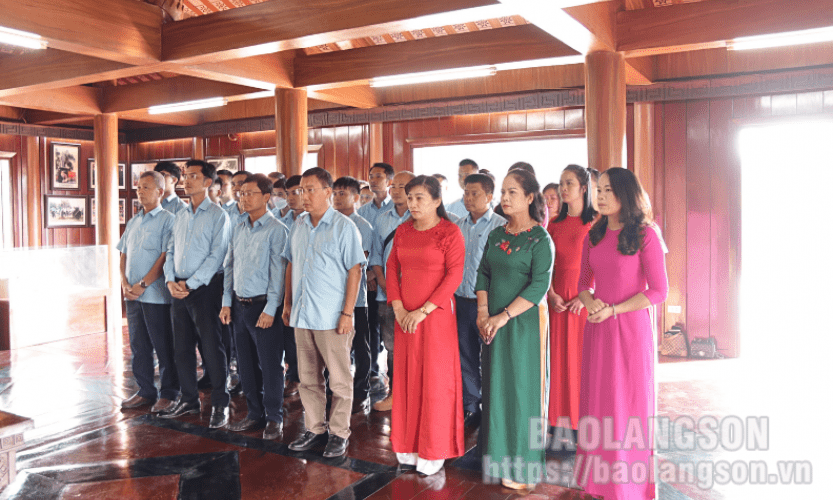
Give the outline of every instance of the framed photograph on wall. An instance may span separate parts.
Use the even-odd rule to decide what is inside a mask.
[[[73,195],[45,195],[45,212],[46,228],[86,227],[88,224],[88,209],[87,196]]]
[[[79,173],[80,145],[52,142],[50,151],[51,155],[50,177],[53,190],[75,190],[80,189],[79,182]]]
[[[121,225],[126,224],[126,199],[120,197],[118,205],[119,209],[119,224]]]
[[[138,185],[139,178],[141,174],[147,171],[152,171],[157,163],[155,162],[143,162],[139,163],[131,163],[131,177],[132,181],[131,183],[132,189],[136,189]]]
[[[90,225],[94,227],[97,223],[96,195],[91,195],[89,204],[90,210],[89,208],[90,214]]]
[[[241,161],[239,156],[226,156],[224,157],[207,157],[206,161],[215,166],[218,171],[223,169],[228,170],[234,173],[240,170]]]
[[[130,215],[134,216],[138,215],[139,211],[143,208],[141,203],[139,199],[133,199],[132,202],[132,214]]]
[[[94,158],[88,158],[88,167],[89,189],[96,189],[95,179],[96,163]],[[118,189],[122,190],[126,188],[126,164],[122,163],[118,163]]]

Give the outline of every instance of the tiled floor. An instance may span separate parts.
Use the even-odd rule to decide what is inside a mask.
[[[302,407],[297,395],[288,399],[284,439],[274,442],[260,440],[260,430],[241,434],[207,428],[209,406],[205,400],[203,415],[165,421],[147,415],[145,411],[120,411],[120,401],[137,390],[129,368],[129,347],[110,342],[102,333],[0,354],[0,409],[34,419],[36,428],[26,433],[26,446],[18,457],[19,476],[2,495],[8,498],[146,498],[257,499],[261,498],[338,499],[439,499],[474,498],[479,500],[516,498],[590,500],[590,496],[564,482],[539,485],[534,491],[521,495],[497,485],[483,484],[474,429],[466,429],[467,456],[447,464],[443,472],[428,478],[398,471],[389,440],[389,414],[354,415],[348,455],[341,459],[323,459],[318,453],[292,453],[286,446],[300,430]],[[692,382],[683,371],[686,364],[659,365],[658,416],[690,415],[696,419],[705,414],[723,415],[722,394],[713,381]],[[704,490],[679,477],[658,484],[659,498],[679,500],[728,499],[718,486]],[[673,446],[659,453],[659,464],[693,462],[714,458],[718,452],[684,451]],[[573,453],[563,452],[548,454],[548,471],[564,471],[563,477],[571,476]],[[246,399],[238,395],[232,402],[232,420],[242,419]]]

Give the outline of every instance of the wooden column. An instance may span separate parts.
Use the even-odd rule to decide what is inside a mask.
[[[120,256],[116,248],[119,239],[118,174],[118,119],[116,114],[110,113],[94,116],[94,153],[96,164],[96,194],[97,212],[96,241],[98,245],[107,245],[109,252],[109,273],[111,293],[107,301],[107,322],[108,332],[121,334],[120,282],[119,265]]]
[[[634,172],[648,195],[650,200],[654,201],[654,103],[640,102],[633,104]]]
[[[588,165],[600,171],[613,167],[623,167],[627,164],[625,158],[626,102],[625,63],[623,54],[609,51],[600,51],[587,54],[585,62],[585,85],[586,131],[588,146]]]
[[[205,160],[205,138],[199,137],[193,137],[193,158],[199,160]]]
[[[308,143],[307,91],[298,89],[276,89],[275,96],[276,150],[277,169],[288,177],[292,175],[301,174]]]
[[[368,173],[369,175],[369,168],[375,163],[383,162],[383,123],[369,123],[369,150],[368,159],[369,157]]]
[[[41,171],[39,147],[40,141],[38,137],[28,136],[24,138],[26,155],[26,196],[28,200],[27,209],[27,247],[36,248],[41,246],[42,234],[42,224],[41,209],[44,205],[41,186]]]

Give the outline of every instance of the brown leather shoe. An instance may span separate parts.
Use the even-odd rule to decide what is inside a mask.
[[[392,407],[392,393],[389,393],[386,398],[378,402],[373,405],[373,410],[381,412],[391,411]]]
[[[127,399],[122,401],[121,406],[124,409],[131,409],[136,408],[154,403],[155,399],[141,397],[138,393],[137,393]]]
[[[176,406],[178,400],[173,400],[162,398],[155,403],[151,409],[151,413],[158,413],[172,409]]]
[[[367,413],[370,407],[370,398],[363,398],[365,399],[354,400],[352,404],[352,414],[361,413]]]
[[[298,393],[299,382],[287,381],[285,384],[284,397],[288,397]]]

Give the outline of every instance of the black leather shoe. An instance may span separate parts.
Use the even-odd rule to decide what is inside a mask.
[[[263,433],[263,440],[273,440],[281,438],[283,434],[283,422],[267,421],[266,426]]]
[[[242,432],[254,429],[262,424],[262,420],[253,420],[248,418],[246,418],[233,424],[229,424],[228,429],[233,432]]]
[[[229,421],[229,407],[213,407],[211,417],[210,416],[209,428],[214,429],[218,428],[222,428],[228,425]]]
[[[327,442],[328,434],[327,432],[316,434],[310,431],[306,431],[305,433],[294,441],[288,446],[291,451],[306,451]]]
[[[200,401],[197,401],[192,403],[181,402],[168,411],[162,412],[159,415],[160,418],[172,419],[187,414],[199,414],[201,411]]]
[[[137,393],[127,399],[122,401],[121,406],[124,409],[131,409],[155,403],[156,400],[153,398],[145,398],[141,396]]]
[[[352,406],[352,414],[361,413],[367,413],[370,408],[370,398],[366,398],[358,400],[354,400]]]
[[[464,416],[464,427],[479,427],[481,420],[481,411],[465,411]]]
[[[349,441],[349,439],[342,438],[336,435],[330,435],[322,457],[328,458],[332,458],[341,456],[345,454]]]

